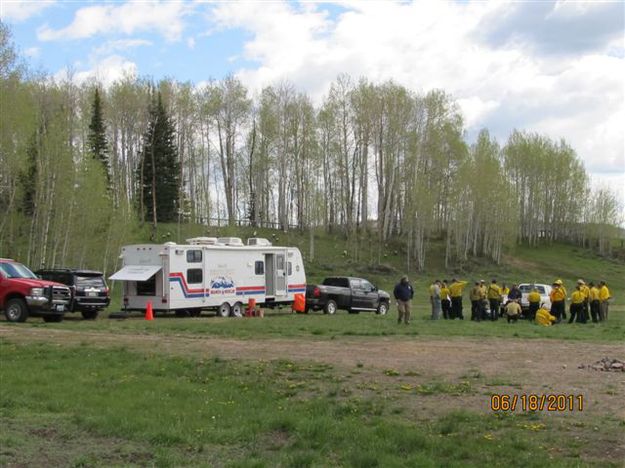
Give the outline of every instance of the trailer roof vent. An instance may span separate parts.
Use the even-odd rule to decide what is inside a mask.
[[[268,239],[264,238],[248,238],[247,243],[248,246],[272,246],[272,244]]]
[[[186,240],[187,243],[191,245],[216,245],[218,242],[217,238],[213,237],[197,237],[195,238],[191,238]]]
[[[218,243],[227,245],[228,246],[242,246],[244,245],[241,239],[236,237],[221,237],[217,239]]]
[[[170,241],[168,242],[167,242],[163,245],[168,246],[174,246],[177,244],[174,242]]]

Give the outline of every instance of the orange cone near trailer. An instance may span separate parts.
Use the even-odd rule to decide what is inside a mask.
[[[292,308],[295,312],[299,312],[301,313],[305,312],[305,298],[304,294],[299,293],[294,295],[294,301],[292,307]]]
[[[154,320],[152,305],[151,301],[150,300],[147,304],[145,316],[145,320]]]

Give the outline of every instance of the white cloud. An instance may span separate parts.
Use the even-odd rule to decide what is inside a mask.
[[[36,58],[40,56],[40,48],[36,47],[31,47],[24,50],[24,55],[27,57],[32,58]]]
[[[147,40],[141,39],[121,39],[119,40],[115,40],[109,41],[105,43],[101,46],[94,49],[93,52],[96,55],[110,55],[115,52],[119,51],[123,52],[133,48],[144,46],[148,46],[152,45],[152,42]]]
[[[171,2],[129,2],[122,4],[108,4],[85,7],[76,11],[73,22],[65,28],[55,30],[46,25],[38,29],[37,33],[39,40],[46,41],[83,39],[99,34],[105,34],[120,33],[129,35],[138,32],[155,31],[161,34],[169,41],[179,40],[184,29],[183,18],[190,10],[185,2]]]
[[[54,75],[54,79],[58,81],[70,80],[78,85],[92,80],[101,83],[106,87],[127,76],[137,76],[137,65],[118,55],[111,55],[100,60],[92,62],[92,66],[89,70],[75,71],[70,68],[63,68]],[[76,62],[74,65],[78,68],[82,65]]]
[[[191,37],[190,37],[188,38],[187,39],[187,45],[189,49],[194,49],[196,44],[196,42],[195,38]]]
[[[2,0],[0,3],[0,18],[5,22],[19,22],[24,21],[40,13],[47,8],[55,4],[55,0],[42,0],[38,1],[20,0]]]
[[[535,131],[556,139],[564,138],[575,148],[591,173],[615,172],[625,174],[623,130],[625,126],[624,54],[601,55],[611,48],[624,46],[610,36],[594,36],[595,51],[584,48],[573,54],[541,55],[537,48],[523,43],[506,43],[504,47],[483,42],[481,32],[493,18],[501,18],[511,11],[520,25],[538,14],[527,4],[520,10],[508,4],[498,3],[421,2],[420,3],[365,2],[341,3],[346,10],[333,19],[324,12],[324,4],[309,4],[238,2],[217,4],[213,10],[213,28],[241,28],[252,35],[244,47],[244,58],[255,62],[259,65],[238,70],[237,74],[254,93],[266,85],[288,80],[319,102],[333,80],[343,72],[357,78],[363,76],[375,81],[393,80],[414,90],[425,92],[440,87],[455,96],[465,115],[469,132],[486,127],[503,143],[513,129]],[[582,24],[586,10],[596,19],[603,10],[585,5],[570,7],[566,4],[557,8],[552,16],[576,18],[576,24]],[[549,47],[558,46],[549,36]]]

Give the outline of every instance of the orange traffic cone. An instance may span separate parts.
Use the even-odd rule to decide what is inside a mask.
[[[154,320],[152,305],[151,301],[150,303],[149,301],[147,304],[145,316],[145,320]]]

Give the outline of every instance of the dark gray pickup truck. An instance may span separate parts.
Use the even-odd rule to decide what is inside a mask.
[[[359,278],[347,277],[330,277],[325,279],[321,285],[308,285],[306,289],[306,310],[323,310],[328,314],[333,314],[339,309],[346,310],[351,313],[357,313],[361,311],[373,311],[384,316],[389,311],[390,296],[387,292],[379,290],[367,280]]]

